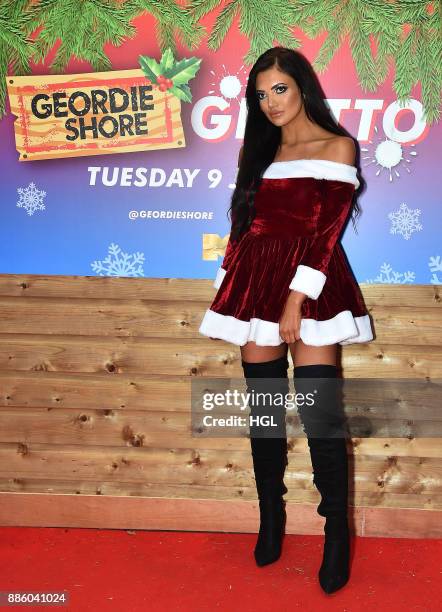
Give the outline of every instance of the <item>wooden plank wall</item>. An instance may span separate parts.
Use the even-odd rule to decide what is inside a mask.
[[[198,325],[215,292],[209,280],[19,275],[0,275],[0,525],[27,525],[209,530],[256,532],[258,525],[257,502],[248,438],[192,438],[190,423],[190,383],[193,377],[243,377],[239,347],[222,341],[213,341],[198,334]],[[409,438],[353,438],[349,447],[351,481],[350,496],[356,534],[408,537],[441,537],[442,528],[442,450],[439,438]],[[376,342],[342,347],[343,377],[437,379],[442,373],[441,293],[437,285],[374,285],[360,285],[376,329]],[[286,473],[288,533],[322,533],[323,520],[315,511],[320,498],[313,484],[306,438],[290,438],[289,466]]]

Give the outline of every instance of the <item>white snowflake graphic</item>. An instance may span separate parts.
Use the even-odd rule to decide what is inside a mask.
[[[442,272],[442,260],[440,255],[435,256],[430,256],[428,264],[431,272],[433,273],[430,280],[431,284],[442,284],[442,280],[438,276],[437,272]]]
[[[388,214],[388,218],[392,221],[392,225],[390,229],[390,233],[403,235],[404,239],[408,240],[413,232],[419,231],[423,229],[423,227],[418,221],[418,217],[421,213],[420,209],[411,209],[404,203],[402,203],[397,211]]]
[[[394,271],[391,265],[384,262],[380,268],[380,274],[374,279],[367,279],[366,282],[369,283],[378,283],[401,284],[409,284],[414,282],[415,277],[415,273],[410,271],[405,272],[401,273]]]
[[[17,203],[17,207],[21,207],[25,209],[29,215],[33,215],[36,210],[45,210],[45,206],[43,201],[45,196],[47,192],[38,190],[35,184],[32,181],[27,188],[18,188],[17,191],[20,197],[19,201]]]
[[[122,251],[120,247],[112,242],[108,248],[108,256],[102,261],[94,261],[91,265],[92,269],[98,274],[104,276],[120,276],[125,277],[140,276],[144,276],[144,272],[141,264],[144,262],[144,254],[140,252],[137,252],[131,255]]]
[[[390,183],[399,179],[407,173],[411,173],[413,158],[416,159],[418,153],[415,148],[415,144],[404,146],[399,142],[392,139],[392,134],[386,137],[382,136],[377,126],[374,126],[374,137],[368,143],[368,147],[361,147],[361,151],[366,154],[361,158],[368,161],[363,165],[367,167],[371,166],[376,168],[375,176],[387,174]]]

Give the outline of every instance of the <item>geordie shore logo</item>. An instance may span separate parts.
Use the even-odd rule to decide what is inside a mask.
[[[200,67],[201,60],[193,57],[175,61],[170,47],[163,54],[159,63],[155,59],[145,56],[139,56],[140,69],[67,75],[31,76],[7,76],[6,80],[12,113],[17,117],[14,124],[16,145],[20,161],[25,161],[184,147],[186,143],[181,120],[181,101],[191,102],[192,98],[188,82],[194,78]]]

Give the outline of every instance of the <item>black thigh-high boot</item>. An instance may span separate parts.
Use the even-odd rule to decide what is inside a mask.
[[[313,405],[298,406],[298,412],[308,440],[314,477],[313,481],[321,496],[321,501],[317,508],[317,513],[326,518],[324,529],[325,537],[322,563],[318,575],[320,584],[325,593],[332,593],[346,584],[349,578],[349,534],[347,508],[348,502],[348,465],[346,443],[347,430],[340,400],[340,387],[337,381],[337,367],[333,365],[319,364],[294,367],[294,381],[296,393],[305,393],[317,391],[314,395],[315,400]],[[309,378],[320,379],[315,381],[303,380]]]
[[[283,480],[287,461],[286,413],[285,396],[289,390],[289,384],[287,372],[289,364],[286,356],[269,361],[256,363],[241,361],[247,385],[247,391],[250,395],[249,403],[250,411],[250,441],[260,512],[260,529],[254,552],[255,559],[258,566],[263,566],[278,560],[281,554],[286,519],[285,502],[282,496],[288,492]],[[257,421],[261,417],[272,418],[272,425],[265,425],[265,419]]]

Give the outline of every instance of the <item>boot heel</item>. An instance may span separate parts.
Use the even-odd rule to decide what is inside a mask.
[[[273,498],[269,496],[264,498],[259,502],[261,519],[259,533],[254,552],[256,564],[260,567],[270,564],[278,560],[281,556],[283,539],[285,532],[286,516],[285,505],[285,501],[280,498]]]
[[[349,562],[350,538],[348,525],[346,517],[336,519],[332,517],[327,517],[324,529],[325,533],[323,555],[322,563],[318,575],[320,584],[323,590],[328,594],[332,593],[344,586],[349,581]]]

